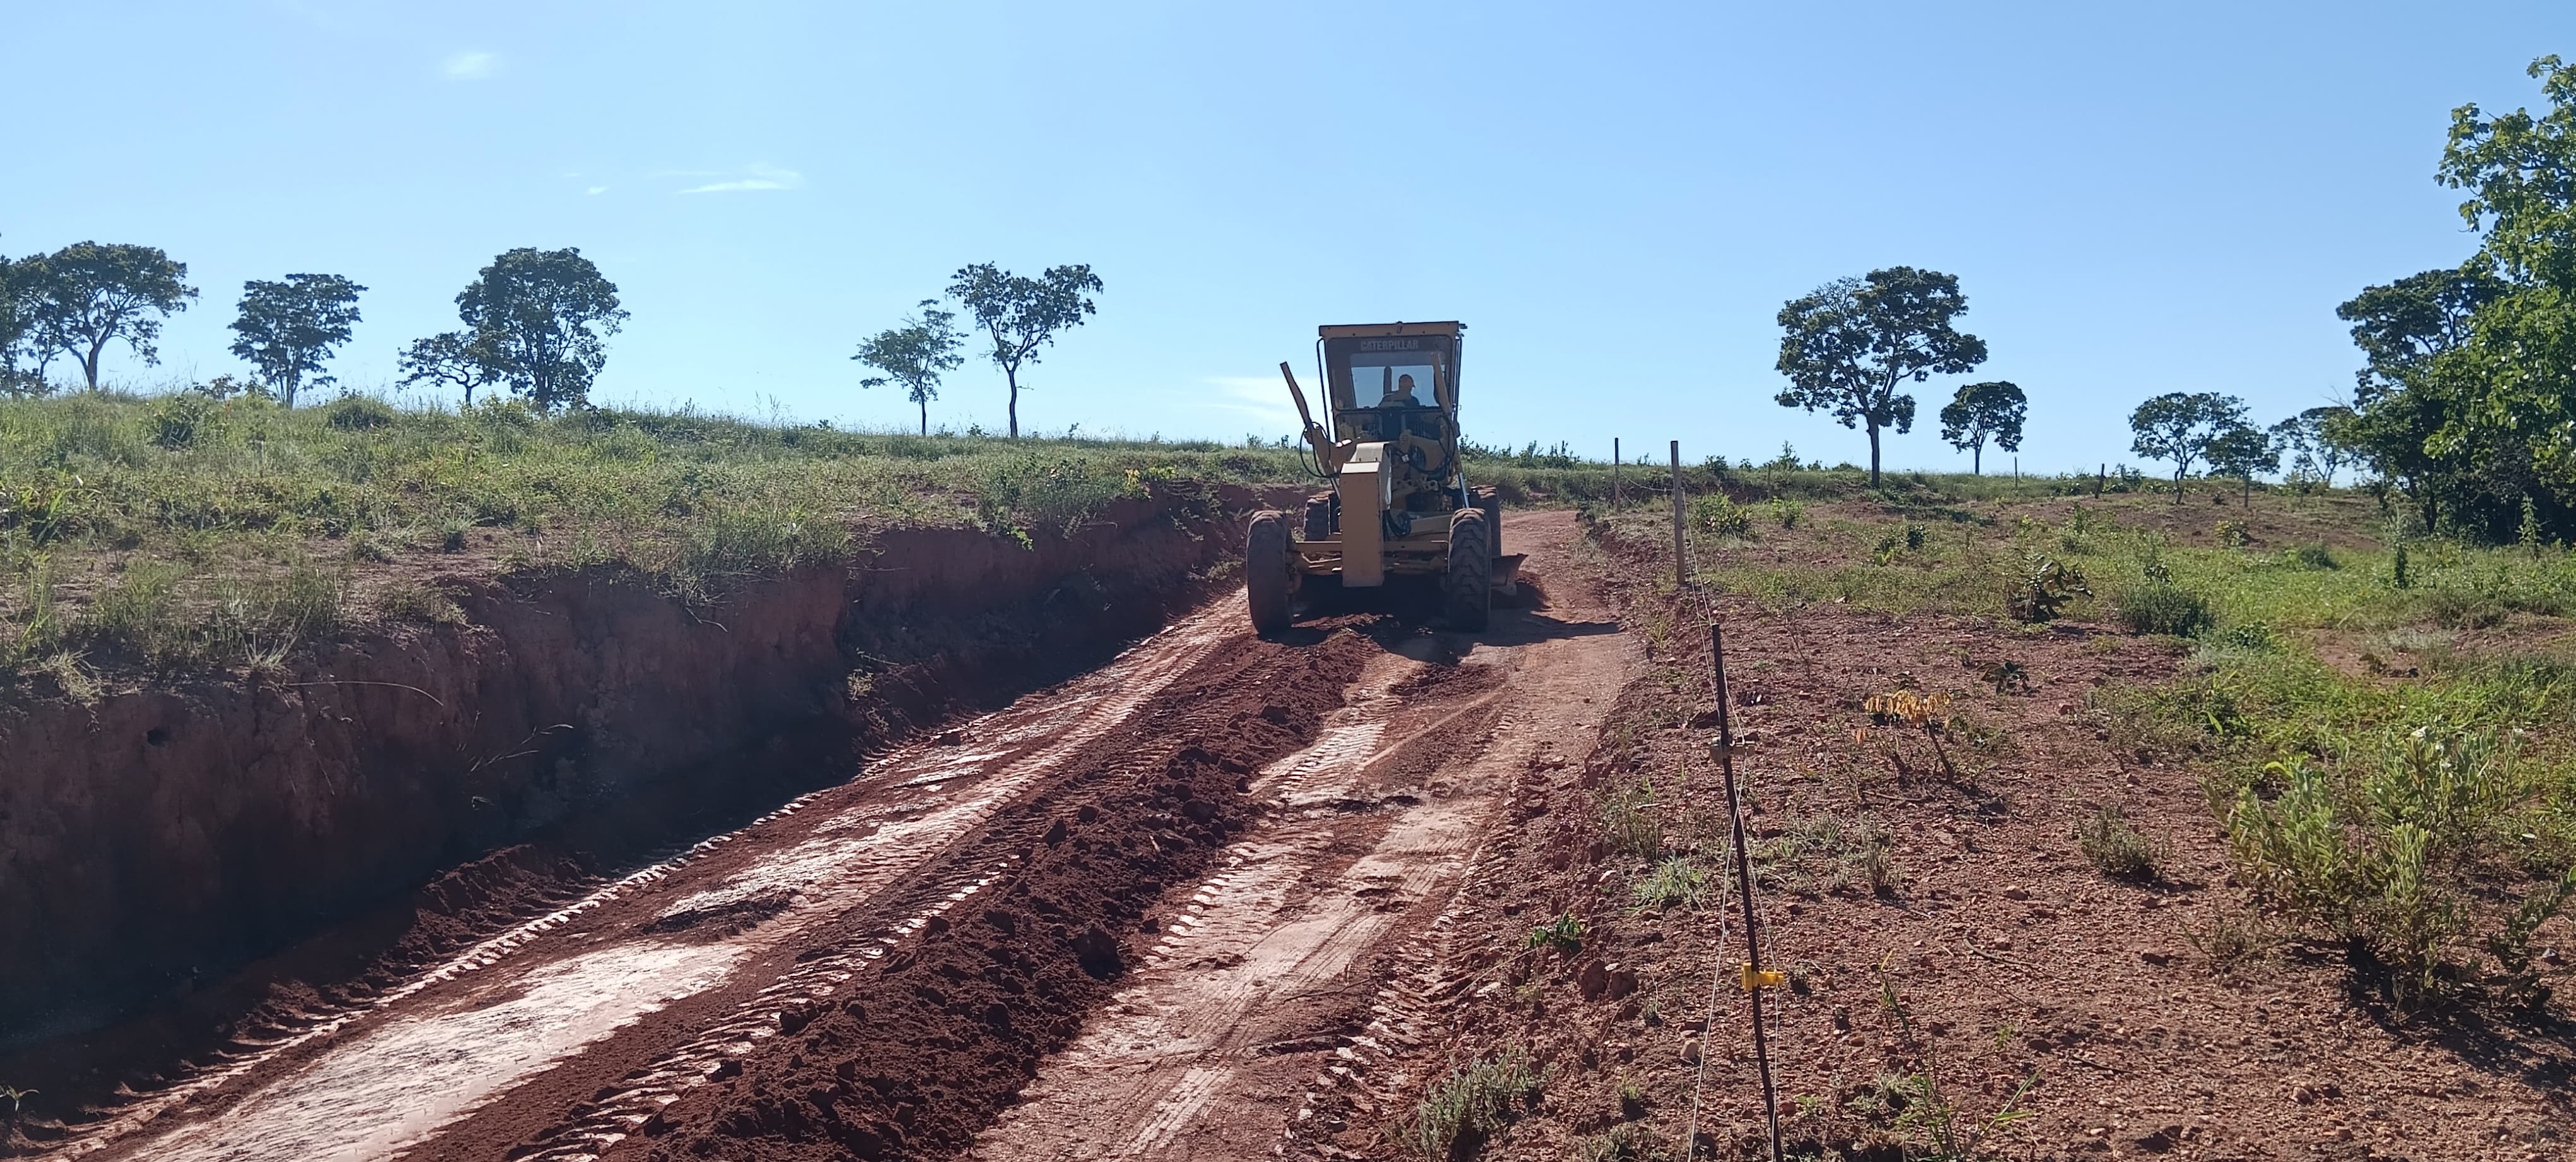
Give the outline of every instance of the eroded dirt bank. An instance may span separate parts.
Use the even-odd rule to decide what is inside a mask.
[[[463,934],[434,953],[380,966],[352,987],[276,1006],[217,1054],[149,1079],[29,1145],[62,1157],[185,1159],[929,1158],[1050,1155],[1096,1143],[1155,1156],[1252,1157],[1344,1117],[1316,1097],[1438,1029],[1422,990],[1461,890],[1494,864],[1491,837],[1527,773],[1579,761],[1629,648],[1591,601],[1548,592],[1503,612],[1485,635],[1439,633],[1406,613],[1325,615],[1271,641],[1249,634],[1238,595],[1216,600],[1087,674],[869,759],[859,773],[622,877],[536,894],[513,888],[548,871],[521,848],[480,862],[454,884]],[[1525,547],[1540,578],[1570,574],[1571,514],[1536,514]]]
[[[1129,501],[1073,536],[1038,535],[1033,548],[968,529],[892,530],[869,537],[853,566],[814,567],[747,585],[716,607],[690,608],[618,575],[440,579],[465,616],[460,624],[405,627],[326,646],[281,671],[153,686],[86,704],[64,698],[0,709],[0,1050],[18,1048],[220,984],[228,970],[418,885],[435,872],[535,834],[590,829],[576,848],[612,848],[675,813],[775,801],[849,768],[847,756],[962,706],[1036,686],[1090,663],[1205,595],[1211,570],[1234,556],[1234,523],[1256,498],[1235,492]],[[508,861],[464,873],[352,943],[419,937],[409,913],[475,909],[498,882],[505,907],[529,906],[513,879],[565,880],[558,866],[535,871]]]

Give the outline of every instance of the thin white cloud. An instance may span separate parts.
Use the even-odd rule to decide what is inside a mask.
[[[1261,376],[1220,376],[1204,378],[1203,382],[1216,390],[1195,400],[1198,408],[1235,415],[1240,421],[1258,425],[1267,434],[1292,433],[1298,429],[1297,413],[1287,396],[1283,382],[1277,378]]]
[[[446,59],[442,67],[443,74],[452,80],[471,80],[483,78],[495,71],[499,62],[497,54],[485,51],[468,51],[455,54]]]
[[[608,191],[609,187],[603,185],[587,187],[587,194],[594,196],[602,194]]]
[[[704,184],[676,191],[683,195],[786,190],[801,188],[804,180],[798,171],[753,166],[748,172],[748,176]]]

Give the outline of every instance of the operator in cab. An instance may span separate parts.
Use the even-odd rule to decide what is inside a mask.
[[[1399,375],[1393,388],[1388,390],[1378,406],[1383,407],[1403,406],[1408,407],[1422,406],[1414,394],[1414,380],[1409,374]]]

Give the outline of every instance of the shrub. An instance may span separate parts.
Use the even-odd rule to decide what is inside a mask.
[[[1524,1050],[1511,1045],[1491,1057],[1477,1059],[1431,1085],[1418,1105],[1407,1136],[1409,1145],[1423,1157],[1444,1160],[1475,1157],[1490,1136],[1517,1119],[1543,1083]]]
[[[2091,594],[2085,580],[2074,566],[2031,549],[2025,549],[2005,567],[2005,603],[2008,613],[2016,620],[2026,623],[2048,622],[2059,616],[2063,606],[2077,596]]]
[[[177,608],[177,584],[184,570],[174,563],[137,560],[128,564],[123,574],[95,599],[82,622],[86,637],[132,648],[154,663],[171,661],[189,651],[191,635]]]
[[[334,400],[323,409],[326,422],[333,429],[344,431],[363,431],[393,426],[399,419],[399,413],[390,403],[372,397],[351,395]]]
[[[2286,558],[2289,563],[2298,567],[2316,570],[2338,570],[2341,566],[2339,561],[2328,547],[2321,543],[2298,547],[2288,551]]]
[[[1804,517],[1804,505],[1784,497],[1775,497],[1769,503],[1771,514],[1775,522],[1784,530],[1794,530]]]
[[[1642,909],[1669,910],[1677,906],[1695,910],[1702,906],[1707,890],[1707,876],[1686,856],[1675,856],[1660,862],[1652,873],[1635,885],[1632,893],[1637,906]]]
[[[2442,738],[2422,728],[2386,740],[2341,778],[2301,757],[2268,764],[2264,779],[2240,792],[2228,819],[2231,849],[2258,891],[2296,918],[2353,942],[2386,971],[2400,1002],[2416,1000],[2457,974],[2453,947],[2479,925],[2475,899],[2493,885],[2472,885],[2486,847],[2535,789],[2509,753],[2480,732]],[[2509,917],[2492,925],[2487,944],[2502,955],[2514,950],[2576,890],[2576,870],[2525,894]],[[2257,793],[2264,782],[2282,787],[2269,801]]]
[[[166,450],[185,450],[209,441],[216,433],[222,421],[222,405],[204,396],[192,393],[181,393],[165,397],[155,404],[149,418],[152,443]]]
[[[1690,514],[1693,525],[1708,535],[1741,538],[1751,535],[1751,519],[1749,510],[1735,502],[1724,492],[1712,492],[1692,497],[1690,503]]]
[[[1534,926],[1525,941],[1525,946],[1532,950],[1552,947],[1569,957],[1581,953],[1586,928],[1580,919],[1568,911],[1544,924]]]
[[[2124,593],[2119,603],[2118,619],[2131,634],[2159,634],[2178,637],[2195,637],[2211,627],[2213,620],[2205,598],[2170,582],[2150,580]]]
[[[2106,805],[2078,824],[2075,834],[2080,850],[2101,873],[2112,878],[2153,883],[2161,878],[2160,866],[2165,850],[2133,826],[2118,806]]]
[[[1612,849],[1640,858],[1653,859],[1660,857],[1664,837],[1661,820],[1650,784],[1641,783],[1634,787],[1605,793],[1600,800],[1600,824],[1606,840]]]

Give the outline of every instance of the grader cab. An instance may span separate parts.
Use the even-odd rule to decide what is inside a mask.
[[[1245,579],[1254,629],[1265,634],[1290,625],[1302,594],[1322,585],[1361,590],[1405,583],[1437,583],[1446,620],[1455,628],[1478,632],[1487,626],[1494,591],[1510,594],[1521,557],[1501,554],[1501,506],[1492,489],[1469,486],[1459,458],[1458,375],[1464,324],[1439,322],[1320,326],[1316,353],[1329,426],[1317,423],[1289,364],[1280,367],[1301,416],[1313,473],[1330,485],[1309,498],[1294,528],[1286,513],[1261,511],[1249,523]]]

